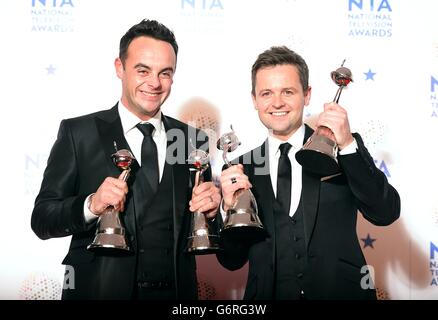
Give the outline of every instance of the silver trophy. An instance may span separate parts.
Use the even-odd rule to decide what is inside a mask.
[[[249,241],[258,241],[262,239],[267,235],[263,225],[259,219],[257,203],[253,194],[250,189],[241,189],[236,192],[235,196],[235,200],[232,206],[227,210],[223,228],[221,231],[221,236],[225,239],[233,239]],[[231,163],[227,158],[227,153],[236,150],[240,143],[231,126],[231,132],[223,134],[217,142],[217,148],[223,151],[223,159],[227,167],[231,167]]]
[[[217,252],[220,248],[220,240],[219,235],[213,233],[204,214],[200,212],[194,212],[192,217],[191,224],[190,234],[187,240],[187,246],[186,251],[193,254],[208,254]],[[203,173],[208,169],[209,163],[209,156],[207,152],[199,149],[195,149],[189,154],[188,163],[192,165],[191,170],[195,171],[195,181],[194,185],[197,186],[201,184],[204,180]]]
[[[96,235],[92,243],[87,248],[88,250],[95,251],[103,249],[107,251],[109,250],[124,251],[129,251],[129,247],[126,240],[125,231],[119,216],[121,212],[114,210],[113,206],[109,206],[104,213],[99,216],[97,223]],[[117,151],[111,156],[114,163],[117,167],[126,172],[122,179],[126,182],[130,174],[130,166],[135,158],[129,150],[125,149],[122,149]],[[115,142],[114,144],[117,150]]]
[[[321,176],[328,176],[338,173],[340,169],[337,158],[338,148],[333,132],[327,127],[323,126],[319,126],[312,135],[306,142],[300,151],[296,152],[296,159],[301,165],[305,169]],[[331,73],[331,79],[339,86],[333,101],[338,103],[342,91],[352,81],[352,74],[350,70],[343,66],[346,60],[344,60],[341,66]]]

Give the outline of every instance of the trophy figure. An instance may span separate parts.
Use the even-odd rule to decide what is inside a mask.
[[[235,196],[236,198],[232,206],[227,210],[223,228],[221,231],[221,237],[228,239],[247,240],[251,242],[256,242],[261,240],[266,237],[266,232],[259,218],[257,203],[253,194],[250,189],[241,189],[236,192]],[[227,153],[236,150],[240,143],[231,126],[232,131],[221,136],[217,143],[217,148],[223,151],[223,159],[227,167],[231,167],[231,163],[227,158]]]
[[[296,159],[305,169],[322,176],[327,176],[335,174],[340,171],[337,158],[338,148],[333,132],[327,127],[323,126],[319,126],[313,134],[304,145],[301,150],[296,153]],[[343,66],[346,60],[344,60],[341,66],[331,73],[331,79],[339,86],[333,101],[338,103],[342,91],[352,81],[352,74],[350,70]]]
[[[119,216],[120,212],[115,210],[113,206],[109,206],[104,213],[99,216],[97,224],[96,234],[94,240],[86,249],[93,251],[102,250],[108,251],[109,250],[113,250],[118,252],[129,251],[129,247],[126,240],[125,233],[125,228],[123,227]],[[123,149],[116,151],[111,157],[115,165],[120,169],[125,171],[125,175],[121,178],[126,182],[129,177],[131,164],[135,158],[129,150]],[[115,142],[114,144],[117,150]]]
[[[190,234],[188,238],[186,251],[193,254],[207,254],[214,253],[220,250],[219,241],[220,240],[219,235],[211,233],[210,227],[204,214],[200,212],[194,212],[192,216]],[[192,171],[195,171],[195,181],[194,186],[197,186],[204,181],[203,173],[208,169],[209,157],[208,153],[199,149],[194,149],[189,156],[188,161],[192,166]]]

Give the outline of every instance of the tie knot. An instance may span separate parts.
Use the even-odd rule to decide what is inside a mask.
[[[291,144],[286,142],[287,143],[284,143],[280,144],[279,148],[282,156],[287,155],[288,155],[289,152],[292,146]]]
[[[140,123],[135,126],[141,131],[144,136],[152,136],[152,134],[155,128],[151,123]]]

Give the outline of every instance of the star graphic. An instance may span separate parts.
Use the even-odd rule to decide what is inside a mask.
[[[376,73],[371,71],[371,69],[369,69],[369,71],[363,74],[365,74],[366,75],[366,79],[364,80],[373,80],[374,82],[374,77]]]
[[[361,238],[361,239],[364,243],[363,249],[364,248],[365,248],[369,246],[374,249],[373,244],[373,242],[377,240],[378,239],[372,238],[371,238],[369,233],[368,233],[366,238]]]
[[[56,68],[51,64],[46,68],[47,72],[47,75],[54,75],[55,73]]]

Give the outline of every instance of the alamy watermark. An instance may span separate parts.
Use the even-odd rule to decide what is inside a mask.
[[[369,265],[363,265],[360,271],[362,275],[363,274],[365,275],[363,276],[362,277],[360,283],[361,288],[364,290],[376,289],[375,288],[374,281],[373,281],[375,273],[374,268],[373,266]]]
[[[71,289],[74,290],[75,288],[75,272],[74,267],[70,265],[66,265],[65,273],[64,275],[63,290]]]

